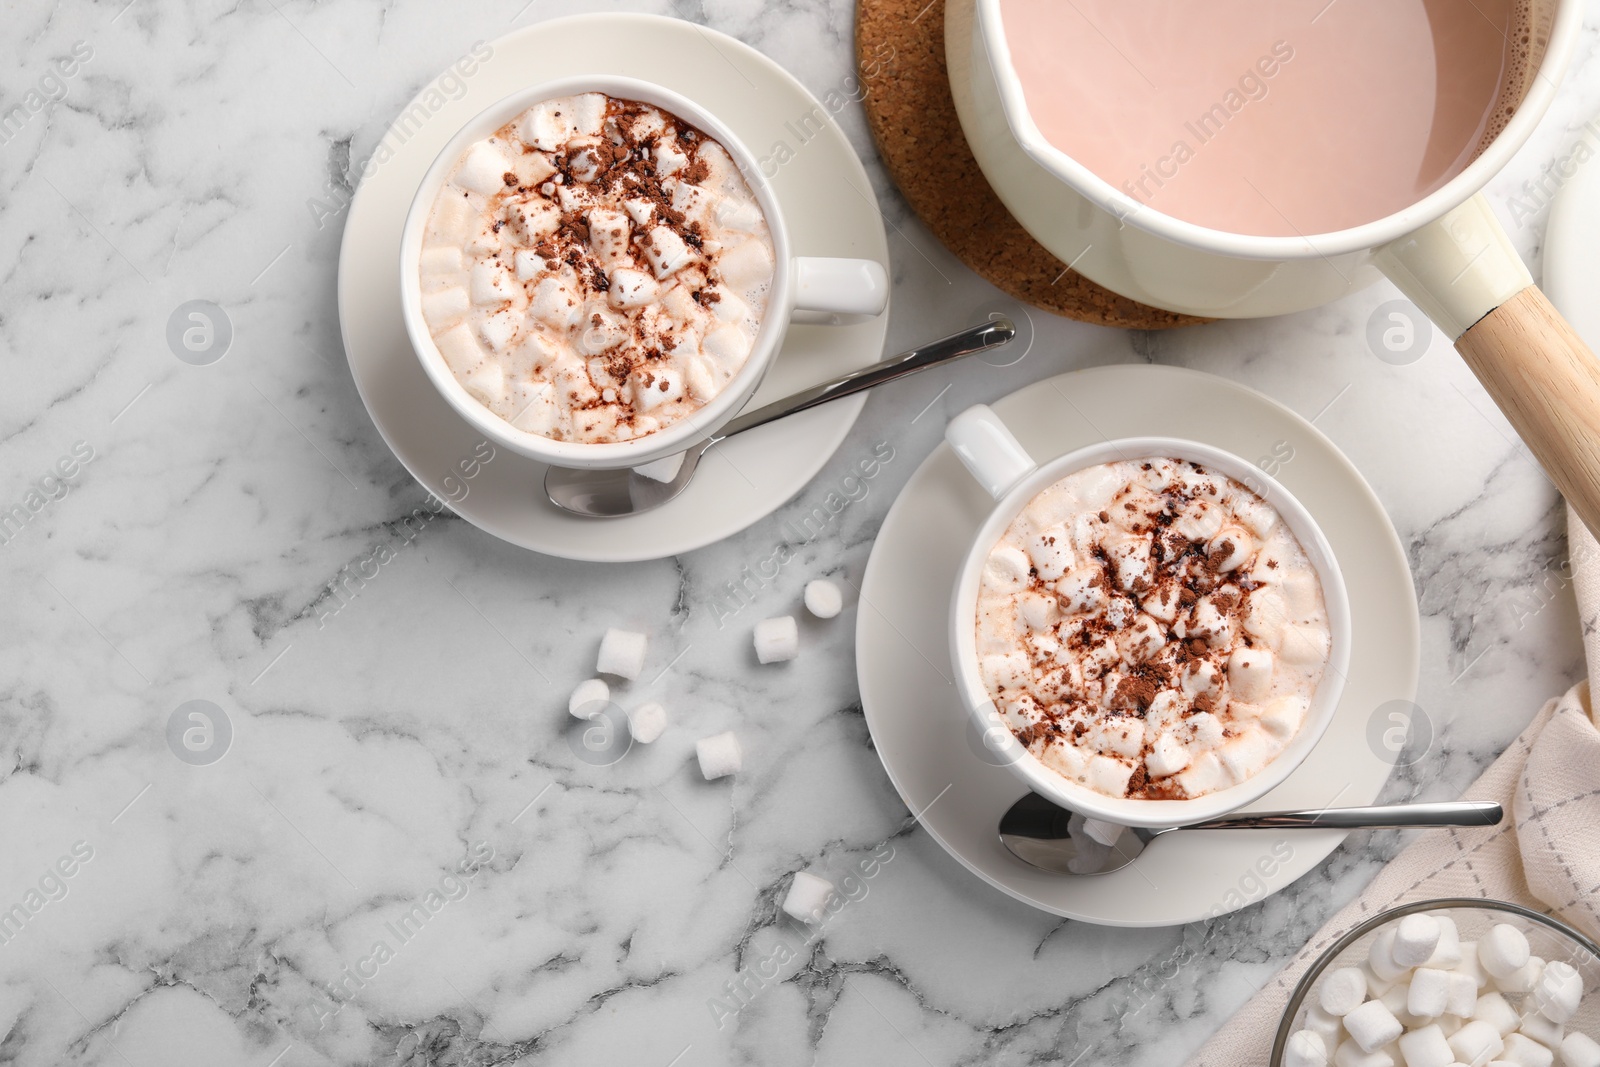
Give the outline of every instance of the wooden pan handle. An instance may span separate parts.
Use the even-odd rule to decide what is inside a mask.
[[[1600,362],[1536,286],[1526,287],[1483,317],[1456,340],[1457,349],[1569,503],[1592,532],[1600,532]]]

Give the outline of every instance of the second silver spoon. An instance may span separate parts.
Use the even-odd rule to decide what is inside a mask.
[[[574,515],[593,518],[614,518],[638,514],[664,505],[686,489],[704,453],[728,437],[838,399],[857,394],[917,372],[954,361],[968,355],[1005,344],[1015,336],[1016,329],[1011,319],[996,315],[992,320],[808,389],[737,417],[681,454],[681,463],[666,481],[648,477],[634,469],[600,470],[549,467],[544,484],[546,495],[555,506]]]
[[[1283,812],[1238,812],[1200,823],[1161,829],[1127,828],[1109,849],[1096,841],[1085,849],[1068,828],[1072,813],[1035,793],[1029,793],[1013,805],[1000,820],[999,837],[1006,848],[1024,862],[1052,873],[1090,875],[1107,874],[1132,862],[1155,837],[1178,831],[1212,829],[1359,829],[1497,825],[1504,815],[1500,804],[1480,801],[1420,803]]]

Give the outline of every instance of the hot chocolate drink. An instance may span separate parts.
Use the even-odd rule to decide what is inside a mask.
[[[646,103],[589,93],[537,104],[465,152],[432,206],[420,255],[421,308],[431,336],[457,380],[487,408],[517,428],[561,442],[608,443],[640,438],[688,417],[720,393],[746,364],[758,332],[775,272],[773,245],[766,219],[749,185],[723,147],[681,118]]]
[[[1006,40],[1032,118],[1045,139],[1137,203],[1202,226],[1250,235],[1293,236],[1331,232],[1377,220],[1411,205],[1458,175],[1500,130],[1523,97],[1537,52],[1530,0],[1213,0],[1200,4],[1116,0],[1000,0]]]
[[[1233,479],[1186,461],[1143,457],[1078,470],[1037,495],[1014,520],[986,559],[977,606],[976,643],[982,681],[1007,727],[1047,768],[1108,796],[1141,799],[1182,799],[1203,796],[1245,781],[1266,766],[1298,732],[1329,659],[1330,629],[1320,581],[1299,541],[1264,499]]]

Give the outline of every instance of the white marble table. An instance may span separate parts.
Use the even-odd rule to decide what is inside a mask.
[[[0,510],[23,509],[0,543],[0,1059],[28,1064],[620,1063],[1174,1063],[1196,1046],[1401,845],[1395,833],[1360,834],[1287,892],[1215,921],[1175,930],[1123,931],[1059,921],[1016,904],[973,879],[914,826],[872,753],[854,683],[853,613],[808,631],[803,659],[779,671],[754,665],[748,623],[793,609],[804,580],[825,572],[859,579],[881,517],[952,411],[1076,365],[1143,360],[1201,368],[1248,382],[1310,417],[1352,457],[1386,504],[1409,551],[1424,620],[1420,701],[1438,732],[1430,753],[1391,782],[1389,797],[1452,797],[1581,666],[1557,496],[1442,339],[1408,366],[1380,362],[1363,341],[1370,313],[1396,294],[1383,285],[1313,314],[1164,334],[1120,334],[1041,316],[1030,355],[1003,369],[975,363],[885,389],[818,481],[788,507],[726,543],[673,560],[623,567],[572,564],[515,550],[448,518],[408,543],[397,524],[424,496],[380,441],[353,388],[337,334],[333,281],[350,161],[364,159],[401,103],[473,41],[595,2],[174,4],[167,0],[31,3],[6,8],[4,109],[23,104],[0,143],[0,359]],[[563,736],[565,691],[587,673],[608,623],[650,631],[653,689],[675,720],[664,739],[606,769],[578,762]],[[841,115],[894,223],[895,348],[944,332],[1000,302],[912,221],[877,167],[858,107]],[[649,5],[710,23],[763,49],[823,94],[851,71],[849,3]],[[1600,106],[1599,10],[1555,112],[1490,195],[1535,263],[1545,211],[1525,193]],[[748,610],[719,629],[714,597],[879,441],[894,451],[879,478]],[[839,873],[874,853],[887,856],[858,899],[813,939],[776,910],[791,871],[812,866]],[[200,368],[175,359],[163,335],[174,307],[199,298],[225,306],[235,331],[226,359]],[[187,700],[212,701],[232,726],[225,759],[205,767],[175,757],[168,721]],[[732,785],[702,783],[691,765],[693,738],[735,726],[747,737],[747,773]],[[782,943],[796,956],[732,1014],[724,985]]]

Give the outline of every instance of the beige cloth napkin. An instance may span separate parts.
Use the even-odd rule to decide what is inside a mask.
[[[1573,583],[1584,630],[1589,679],[1544,706],[1521,735],[1464,794],[1464,798],[1499,801],[1509,816],[1496,828],[1427,831],[1386,866],[1359,897],[1330,920],[1274,979],[1239,1011],[1190,1061],[1190,1067],[1258,1067],[1268,1062],[1273,1037],[1293,987],[1310,964],[1336,938],[1375,913],[1404,902],[1439,897],[1484,897],[1514,902],[1553,915],[1600,939],[1600,737],[1590,707],[1590,693],[1600,689],[1600,547],[1582,523],[1569,516],[1569,558],[1574,561]]]

